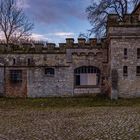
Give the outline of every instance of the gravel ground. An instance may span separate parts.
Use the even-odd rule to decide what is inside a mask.
[[[90,108],[64,108],[54,109],[50,108],[42,110],[36,109],[9,109],[5,110],[0,108],[0,140],[140,140],[140,107],[112,107],[114,108],[108,107],[92,107]]]

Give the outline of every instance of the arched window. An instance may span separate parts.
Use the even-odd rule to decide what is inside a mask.
[[[55,72],[54,68],[45,68],[45,74],[48,76],[54,76]]]
[[[74,70],[75,84],[77,86],[95,86],[99,85],[100,79],[100,71],[97,67],[91,66],[83,66],[81,67],[80,67]]]

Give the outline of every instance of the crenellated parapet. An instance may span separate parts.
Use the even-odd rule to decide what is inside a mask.
[[[123,26],[127,27],[134,26],[140,26],[140,15],[138,14],[127,14],[122,18],[124,19],[120,19],[120,17],[118,15],[114,14],[110,14],[108,17],[107,27],[119,27]]]
[[[113,38],[118,38],[125,37],[129,38],[130,36],[133,37],[131,36],[136,37],[140,37],[140,15],[138,14],[128,14],[124,16],[122,20],[119,20],[121,19],[117,16],[119,15],[110,15],[108,16],[107,31],[107,37],[108,39]]]
[[[107,46],[103,40],[107,40],[105,39],[101,39],[101,40],[99,43],[96,38],[90,38],[87,42],[85,38],[78,38],[76,43],[73,38],[67,38],[66,41],[66,43],[59,43],[58,47],[55,43],[45,43],[47,44],[41,43],[30,43],[14,44],[9,44],[8,46],[5,44],[0,43],[0,53],[66,53],[66,50],[69,49],[92,49],[97,48],[95,49],[107,48]]]
[[[90,46],[96,47],[97,45],[97,38],[90,38],[89,40]]]

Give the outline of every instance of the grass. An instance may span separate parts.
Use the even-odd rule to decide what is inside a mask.
[[[50,98],[38,98],[34,99],[30,98],[25,99],[21,98],[0,98],[0,108],[3,109],[24,108],[36,108],[40,109],[49,108],[63,108],[80,107],[117,107],[122,106],[126,107],[140,106],[140,98],[130,99],[122,99],[114,100],[114,101],[107,98],[99,97],[70,97],[56,98],[52,98],[48,97]]]

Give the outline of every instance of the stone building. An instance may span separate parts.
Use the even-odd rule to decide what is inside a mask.
[[[83,94],[85,95],[90,94],[96,95],[101,93],[107,94],[112,98],[116,99],[119,97],[123,97],[127,98],[132,97],[140,97],[140,5],[132,12],[134,13],[125,16],[123,22],[119,20],[118,15],[109,15],[108,19],[107,30],[107,37],[102,39],[98,42],[96,38],[92,38],[87,41],[83,38],[79,38],[77,43],[74,42],[74,39],[70,38],[66,38],[66,43],[60,43],[58,47],[52,43],[47,43],[46,45],[38,43],[34,44],[26,43],[19,45],[12,44],[8,47],[4,44],[0,44],[0,96],[13,97],[37,97],[60,96],[75,96]]]

